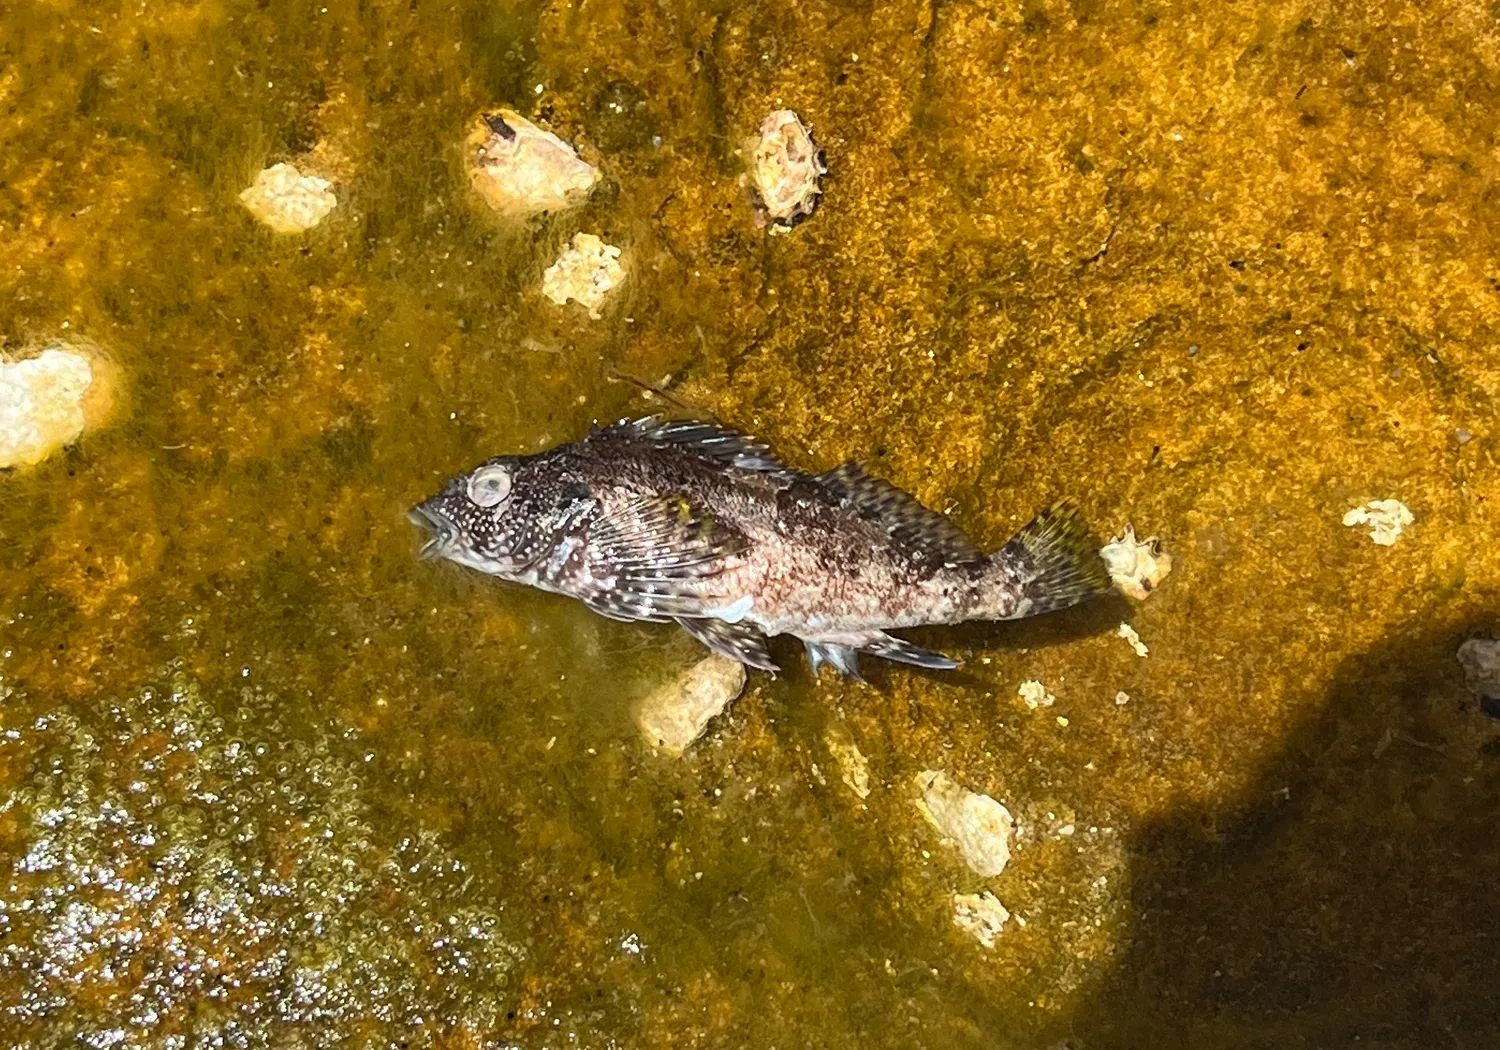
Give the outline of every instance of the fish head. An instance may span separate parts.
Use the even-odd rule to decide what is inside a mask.
[[[514,579],[521,578],[544,556],[559,534],[565,531],[578,487],[565,484],[545,458],[505,456],[490,459],[470,471],[451,478],[437,494],[411,508],[408,515],[410,522],[432,533],[419,558],[443,558],[489,574]]]

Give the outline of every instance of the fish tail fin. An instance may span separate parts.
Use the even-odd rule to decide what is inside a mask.
[[[1068,608],[1107,592],[1112,584],[1097,541],[1071,501],[1061,501],[1039,514],[991,557],[989,579],[995,588],[994,619],[1015,619]]]

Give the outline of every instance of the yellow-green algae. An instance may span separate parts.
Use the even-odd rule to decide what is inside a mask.
[[[128,376],[115,424],[38,468],[0,478],[0,672],[7,686],[3,858],[13,872],[45,837],[38,823],[63,797],[95,816],[129,789],[113,778],[167,746],[149,731],[131,751],[111,710],[167,719],[160,667],[177,666],[204,724],[295,751],[327,741],[365,772],[335,791],[271,800],[280,775],[251,778],[296,845],[330,811],[367,813],[371,848],[335,853],[379,904],[350,903],[319,947],[384,974],[428,949],[426,921],[479,910],[495,917],[493,981],[408,974],[349,1014],[278,1028],[284,984],[224,1004],[186,990],[162,998],[156,1027],[129,1024],[118,1000],[146,975],[96,950],[48,992],[24,969],[0,977],[7,1034],[21,1046],[55,1046],[70,1024],[83,1042],[162,1046],[302,1043],[658,1047],[1236,1047],[1485,1045],[1500,1024],[1493,982],[1500,960],[1499,734],[1465,694],[1454,648],[1500,616],[1500,474],[1496,462],[1500,29],[1481,3],[712,3],[56,2],[11,5],[0,21],[0,327],[11,346],[69,329],[95,341]],[[1104,605],[1030,624],[918,631],[919,641],[969,661],[952,676],[873,668],[874,685],[762,677],[686,761],[653,759],[630,726],[629,701],[699,655],[686,639],[415,560],[403,507],[476,459],[577,437],[592,420],[661,407],[623,377],[658,385],[814,469],[856,456],[995,545],[1051,498],[1073,495],[1106,533],[1132,521],[1178,557],[1175,572],[1144,606]],[[507,104],[598,151],[607,180],[576,213],[522,227],[501,225],[467,190],[459,147],[475,113]],[[832,167],[819,213],[787,237],[757,233],[733,150],[767,112],[784,106],[813,125]],[[989,887],[938,848],[904,788],[925,767],[1003,799],[1024,830],[1009,869]],[[301,238],[260,230],[235,198],[258,169],[310,156],[334,179],[340,207]],[[539,275],[580,228],[629,251],[633,278],[600,323],[542,300]],[[985,952],[951,925],[951,894],[986,888],[1023,919]],[[1338,524],[1351,505],[1400,498],[1417,522],[1388,550]],[[863,804],[839,782],[823,736],[837,717],[869,759],[874,790]],[[466,887],[379,867],[406,840],[474,876]],[[185,857],[219,855],[225,825],[186,806],[168,822]],[[311,952],[304,927],[276,912],[268,951]],[[137,774],[167,801],[195,759]],[[1015,694],[1024,679],[1044,681],[1057,706],[1028,713]],[[1,884],[8,914],[45,889],[10,873]],[[1127,616],[1152,652],[1139,660],[1112,633]],[[149,848],[116,843],[112,863],[150,865]],[[371,933],[369,911],[424,917]],[[201,932],[202,958],[229,958],[231,943]],[[237,728],[247,686],[264,726]],[[6,931],[7,958],[42,950]]]

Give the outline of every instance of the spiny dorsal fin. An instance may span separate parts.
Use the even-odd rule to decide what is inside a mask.
[[[608,582],[605,593],[589,604],[605,615],[628,619],[657,619],[679,615],[692,615],[718,601],[716,595],[695,595],[689,585],[717,575],[724,567],[725,560],[743,548],[742,536],[697,510],[681,495],[639,498],[603,513],[589,525],[588,540],[594,578]]]
[[[675,447],[682,451],[715,464],[768,473],[793,473],[772,453],[767,445],[739,431],[701,422],[666,420],[659,416],[649,416],[634,420],[623,420],[595,433],[602,435],[630,436]]]
[[[886,481],[868,475],[857,464],[850,462],[815,479],[841,506],[854,511],[863,519],[880,525],[894,541],[906,548],[956,564],[981,560],[986,556],[953,522],[924,506],[914,497]]]

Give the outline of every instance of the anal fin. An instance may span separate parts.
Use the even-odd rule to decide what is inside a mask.
[[[814,676],[823,663],[829,663],[845,676],[863,680],[858,668],[858,655],[863,653],[893,661],[935,670],[950,670],[960,666],[961,662],[879,631],[871,631],[836,636],[838,641],[828,638],[803,640]]]
[[[743,622],[731,623],[711,618],[685,618],[676,618],[676,622],[691,635],[713,651],[751,667],[777,674],[779,669],[769,656],[764,637],[753,625]]]
[[[899,638],[879,632],[873,640],[861,646],[861,651],[889,660],[936,670],[951,670],[960,666],[961,662],[945,655],[922,648]]]

